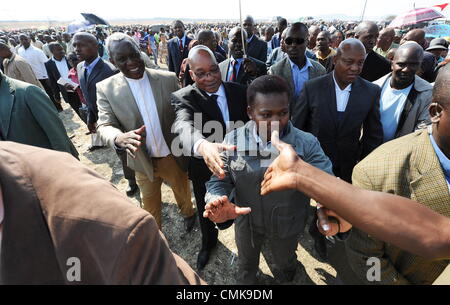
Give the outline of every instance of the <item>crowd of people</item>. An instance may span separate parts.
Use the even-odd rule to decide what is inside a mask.
[[[262,245],[266,242],[273,253],[275,264],[274,276],[281,283],[292,281],[298,271],[296,253],[299,235],[306,229],[314,241],[314,252],[321,260],[331,263],[339,259],[353,278],[341,282],[355,284],[432,284],[449,265],[449,234],[439,230],[440,238],[425,240],[427,228],[431,237],[438,229],[432,227],[450,217],[450,91],[449,42],[442,38],[428,39],[422,28],[394,29],[369,21],[359,23],[333,22],[289,22],[281,17],[274,23],[256,23],[253,17],[247,15],[242,23],[185,24],[180,20],[159,28],[141,25],[101,28],[69,34],[62,29],[11,31],[0,35],[0,136],[0,150],[0,235],[2,263],[16,256],[25,258],[2,268],[1,281],[8,283],[69,283],[59,265],[69,257],[78,257],[87,263],[83,267],[86,283],[204,284],[192,268],[202,271],[210,260],[218,243],[218,232],[234,225],[238,257],[237,284],[256,284]],[[143,210],[128,204],[127,200],[94,172],[80,164],[77,153],[57,113],[63,111],[62,101],[66,102],[85,124],[92,141],[89,152],[108,146],[116,151],[128,183],[126,195],[140,194]],[[162,233],[162,207],[161,188],[164,181],[171,187],[188,233],[199,223],[202,237],[196,266],[190,266],[171,252]],[[361,189],[397,195],[420,203],[420,208],[402,202],[401,210],[410,219],[398,219],[399,234],[384,229],[394,217],[386,212],[397,206],[398,197],[374,197],[369,193],[361,193]],[[368,257],[380,260],[380,278],[375,282],[368,278]],[[431,254],[412,241],[415,237],[426,246],[440,249]],[[29,235],[18,246],[12,231]],[[25,260],[26,251],[41,247],[41,253]],[[424,225],[420,215],[436,219],[434,224]],[[294,170],[303,171],[306,182],[299,182]],[[59,177],[70,173],[71,182],[60,183]],[[355,210],[350,209],[352,189],[355,195]],[[310,203],[317,204],[317,213],[310,215]],[[71,156],[39,148],[67,153]]]

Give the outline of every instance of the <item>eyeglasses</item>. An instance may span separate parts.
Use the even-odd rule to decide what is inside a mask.
[[[220,72],[220,70],[219,66],[216,66],[213,68],[208,72],[204,72],[196,73],[194,70],[193,72],[196,76],[197,78],[202,79],[206,78],[211,75],[214,75]]]
[[[290,38],[290,37],[284,40],[284,41],[286,45],[291,45],[295,43],[298,45],[302,45],[306,40],[302,38]]]

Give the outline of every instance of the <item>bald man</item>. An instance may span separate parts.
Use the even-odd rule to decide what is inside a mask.
[[[381,30],[378,37],[376,46],[374,49],[375,52],[384,57],[387,57],[387,55],[390,49],[398,47],[399,45],[393,43],[393,42],[395,35],[395,30],[392,28],[386,28],[382,30]]]
[[[450,100],[450,71],[447,66],[439,75],[433,90],[432,101],[429,108],[429,115],[432,124],[426,128],[390,142],[383,145],[355,167],[352,179],[354,185],[368,190],[384,192],[408,198],[416,201],[444,216],[450,217],[450,174],[448,170],[450,154],[449,118]],[[355,228],[346,244],[348,261],[362,284],[374,284],[395,285],[406,284],[427,285],[433,283],[449,263],[448,259],[432,259],[420,257],[377,239]],[[380,261],[380,281],[369,281],[367,274],[368,270],[367,261],[372,256]],[[402,226],[397,223],[392,225],[392,230],[401,230]],[[419,222],[416,218],[413,222]]]
[[[309,50],[312,52],[314,52],[317,45],[317,37],[321,31],[320,27],[314,25],[310,27],[309,26],[308,32],[309,36],[309,40],[308,49]]]
[[[267,43],[259,38],[255,34],[255,22],[252,16],[247,16],[243,23],[244,28],[247,33],[247,55],[251,57],[255,58],[262,62],[266,62],[267,58]]]
[[[436,76],[435,69],[437,65],[437,61],[434,55],[428,51],[424,51],[424,56],[421,67],[417,73],[421,77],[425,80],[431,83],[435,82]],[[409,41],[413,41],[417,43],[425,50],[426,44],[425,35],[425,31],[421,29],[415,29],[410,31],[403,37],[401,41],[401,45]]]
[[[334,174],[341,179],[350,183],[353,169],[356,164],[382,143],[383,135],[379,111],[380,88],[363,79],[359,76],[363,66],[365,55],[365,49],[362,43],[356,39],[347,39],[341,43],[333,60],[335,67],[333,72],[306,82],[298,102],[293,106],[292,121],[295,127],[311,133],[317,137],[325,153],[331,159]],[[315,240],[315,249],[323,260],[327,257],[327,249],[325,240],[317,230],[316,226],[312,225],[309,232]]]
[[[431,102],[432,92],[433,88],[431,84],[416,75],[422,63],[424,51],[420,45],[415,42],[410,42],[402,45],[397,51],[392,62],[392,68],[393,72],[374,82],[376,84],[382,88],[380,100],[380,111],[384,137],[384,142],[406,135],[413,132],[418,129],[420,125],[429,123],[429,118],[428,107]]]
[[[231,149],[221,144],[229,128],[239,127],[248,121],[246,95],[246,88],[240,84],[222,81],[220,69],[213,53],[208,47],[200,45],[193,48],[189,53],[190,74],[195,83],[184,88],[172,94],[172,102],[176,112],[176,119],[174,127],[179,136],[184,155],[190,157],[188,173],[193,184],[202,235],[202,246],[197,259],[197,269],[202,270],[208,262],[211,252],[215,247],[217,243],[218,232],[214,223],[203,217],[206,190],[205,183],[210,180],[213,173],[219,177],[225,177],[219,154],[222,150]],[[238,127],[232,124],[238,120],[243,124]]]
[[[390,62],[385,58],[374,51],[374,48],[376,45],[379,34],[378,26],[374,22],[366,21],[359,24],[355,30],[355,38],[360,40],[364,46],[366,50],[366,56],[363,68],[360,76],[370,82],[372,82],[391,72]]]

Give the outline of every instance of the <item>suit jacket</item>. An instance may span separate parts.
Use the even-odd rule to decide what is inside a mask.
[[[363,67],[360,77],[370,82],[377,80],[382,77],[391,72],[391,63],[385,58],[374,51],[369,52],[365,61]]]
[[[98,131],[103,141],[107,143],[113,148],[115,147],[114,140],[120,134],[137,129],[144,125],[144,121],[138,107],[128,83],[123,74],[119,73],[97,84],[97,94],[98,98],[97,102],[99,110]],[[170,103],[170,94],[179,89],[178,80],[174,73],[165,71],[146,69],[154,97],[162,132],[166,143],[170,149],[173,141],[176,135],[170,131],[175,119],[175,113],[173,108]],[[146,174],[153,181],[153,165],[145,144],[145,135],[144,140],[139,151],[138,150],[135,160],[127,154],[127,166],[135,170]],[[187,170],[187,161],[182,158],[175,158],[182,169]]]
[[[450,217],[450,195],[448,185],[438,158],[432,146],[427,130],[425,129],[389,142],[380,147],[355,167],[353,175],[353,182],[356,186],[375,191],[386,192],[411,199],[425,205],[440,214]],[[363,283],[370,284],[366,279],[367,267],[366,262],[368,256],[381,259],[381,281],[372,284],[431,284],[446,268],[450,260],[429,260],[404,251],[394,246],[378,240],[354,228],[352,234],[346,242],[346,251],[353,270]],[[393,224],[394,231],[398,224]]]
[[[358,77],[352,86],[348,104],[342,121],[338,121],[335,87],[333,72],[323,76],[307,82],[300,96],[299,101],[292,114],[294,126],[302,130],[310,132],[318,138],[325,153],[332,161],[334,174],[346,181],[351,183],[351,176],[354,166],[383,142],[383,131],[380,119],[379,105],[380,91],[379,87]],[[361,137],[361,129],[363,134]]]
[[[57,83],[58,80],[61,76],[53,59],[51,57],[45,64],[46,69],[49,77],[50,85],[54,94],[54,96],[56,100],[60,100],[62,94],[64,100],[68,103],[69,99],[67,91],[65,87]],[[69,70],[71,69],[66,57],[67,66]]]
[[[30,65],[26,60],[18,55],[13,53],[10,59],[6,58],[3,61],[5,75],[11,78],[23,81],[28,83],[39,87],[43,89],[43,86],[37,78]]]
[[[299,98],[295,99],[295,86],[293,77],[292,70],[288,56],[286,56],[281,60],[269,68],[268,74],[273,75],[277,75],[283,77],[287,81],[289,86],[291,90],[291,94],[290,107],[291,117],[293,117],[295,107],[299,102]],[[309,72],[309,81],[323,75],[327,73],[325,69],[320,63],[310,59],[312,66],[308,68]],[[293,122],[295,126],[295,121],[293,121]]]
[[[169,71],[174,72],[178,76],[180,72],[180,68],[183,60],[184,59],[188,57],[189,51],[188,46],[192,39],[186,36],[183,52],[180,52],[180,49],[178,43],[178,37],[175,37],[169,40],[167,47],[168,49],[168,61]]]
[[[267,71],[265,63],[259,60],[252,57],[247,57],[256,63],[257,67],[258,73],[256,77],[253,77],[248,74],[244,72],[243,62],[239,68],[238,74],[235,82],[244,85],[248,85],[256,78],[267,74]],[[221,73],[222,81],[225,82],[227,81],[228,71],[229,71],[231,59],[229,58],[220,63],[219,66]]]
[[[428,108],[431,102],[433,86],[423,79],[416,75],[413,87],[408,96],[398,124],[397,130],[395,134],[395,138],[398,138],[408,134],[412,133],[419,128],[419,125],[427,124],[431,123]],[[383,88],[386,82],[390,78],[392,74],[389,74],[374,82],[372,82],[382,88]]]
[[[24,82],[12,79],[0,73],[0,126],[3,136],[6,140],[39,147],[70,153],[75,157],[79,157],[77,151],[68,137],[64,126],[53,104],[46,93],[42,89]]]
[[[226,133],[226,126],[219,107],[206,93],[201,90],[194,84],[187,87],[183,88],[172,94],[172,104],[175,108],[176,114],[176,120],[174,126],[174,130],[179,136],[180,143],[185,156],[193,156],[194,144],[199,140],[213,136],[212,130],[219,132],[215,129],[210,130],[206,125],[213,121],[218,122],[222,131],[213,138],[209,138],[210,142],[221,143]],[[235,83],[222,82],[224,87],[227,99],[230,121],[235,122],[240,121],[244,123],[248,121],[246,94],[246,87]],[[205,181],[209,180],[211,173],[202,158],[190,158],[189,167],[189,174],[191,179],[200,179]],[[199,119],[195,116],[201,116]]]
[[[0,146],[0,169],[4,206],[4,216],[0,263],[0,284],[161,284],[172,285],[204,283],[183,260],[171,252],[164,236],[159,230],[154,218],[144,210],[134,205],[110,183],[69,155],[10,142],[2,142]],[[80,282],[70,282],[67,276],[74,265],[69,258],[77,258],[80,263]]]
[[[80,84],[81,89],[87,103],[88,109],[87,123],[93,123],[97,122],[98,118],[97,98],[96,93],[96,84],[101,81],[119,72],[111,63],[103,61],[100,57],[99,62],[95,65],[87,80],[85,77],[85,70],[84,61],[78,64],[77,68]]]
[[[259,38],[258,38],[255,34],[249,43],[248,42],[247,49],[247,53],[249,57],[251,57],[255,58],[264,63],[266,62],[267,58],[267,42],[264,41]]]

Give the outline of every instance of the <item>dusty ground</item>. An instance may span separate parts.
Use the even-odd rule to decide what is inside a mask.
[[[70,108],[67,103],[63,105],[65,109],[60,115],[66,127],[68,135],[70,136],[80,155],[81,162],[95,170],[105,178],[115,184],[120,191],[125,192],[128,182],[124,179],[120,161],[114,151],[108,147],[88,153],[87,149],[91,142],[89,135],[85,135],[87,129],[84,124]],[[190,234],[185,233],[182,216],[178,212],[171,189],[164,184],[162,193],[163,199],[163,223],[162,230],[168,241],[171,249],[185,260],[194,270],[196,267],[196,259],[201,243],[201,235],[198,224]],[[210,284],[235,284],[235,275],[237,271],[237,251],[234,239],[234,227],[219,233],[219,243],[211,258],[209,263],[203,271],[199,272],[200,276]],[[336,271],[328,264],[318,261],[314,252],[312,239],[306,231],[299,239],[299,243],[297,251],[298,261],[298,271],[293,284],[330,285],[336,284]],[[270,268],[271,256],[266,249],[261,257],[259,278],[262,284],[276,284]],[[140,206],[138,195],[130,200],[133,204]]]

